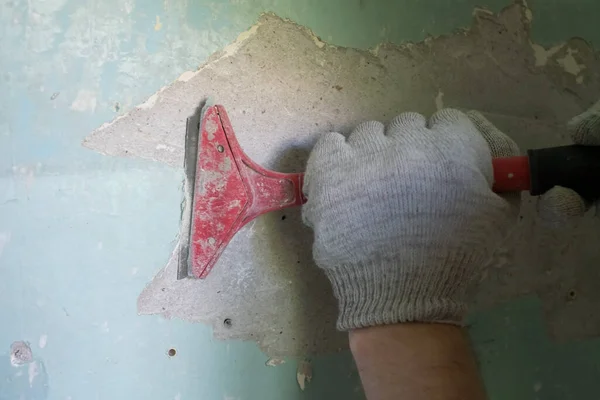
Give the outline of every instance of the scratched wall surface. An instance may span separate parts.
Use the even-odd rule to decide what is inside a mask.
[[[168,259],[178,233],[182,169],[146,160],[103,156],[81,146],[82,139],[99,126],[130,110],[186,71],[192,70],[254,23],[262,11],[272,11],[313,29],[323,40],[340,45],[365,48],[383,41],[416,41],[469,25],[473,8],[484,5],[497,12],[505,1],[412,2],[358,0],[354,1],[298,2],[279,0],[247,1],[129,0],[0,0],[0,83],[0,315],[0,399],[205,399],[362,398],[355,369],[347,352],[312,358],[312,373],[300,359],[270,359],[252,342],[214,341],[210,327],[154,316],[137,316],[136,297]],[[546,337],[537,300],[529,298],[473,317],[472,333],[492,398],[583,398],[600,391],[600,382],[589,377],[597,376],[600,343],[595,340],[573,343],[555,343]],[[533,28],[535,42],[548,46],[577,35],[597,44],[600,34],[593,28],[598,9],[592,0],[581,0],[567,7],[560,0],[531,3],[535,18]]]

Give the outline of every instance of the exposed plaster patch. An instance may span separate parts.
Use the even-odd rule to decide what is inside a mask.
[[[563,43],[559,44],[548,49],[546,49],[542,46],[538,44],[534,43],[530,43],[534,53],[535,61],[535,67],[542,67],[547,65],[549,59],[563,48],[566,45]]]
[[[33,361],[33,354],[31,349],[28,343],[23,341],[16,341],[11,344],[10,353],[10,362],[13,367],[17,367],[22,365],[27,364]]]
[[[586,67],[585,65],[579,63],[574,56],[579,52],[577,49],[567,48],[567,54],[563,57],[557,59],[557,63],[562,66],[565,71],[577,77]]]
[[[141,104],[136,107],[138,109],[149,109],[155,106],[156,104],[159,100],[159,96],[166,88],[167,87],[163,87],[156,93],[155,93],[148,98],[145,102]]]

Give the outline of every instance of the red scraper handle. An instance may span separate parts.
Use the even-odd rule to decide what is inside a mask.
[[[199,278],[206,277],[231,239],[239,229],[259,215],[272,211],[300,205],[307,201],[302,192],[303,173],[286,174],[268,170],[255,163],[245,154],[238,143],[225,109],[221,106],[213,106],[206,109],[201,122],[192,211],[191,237],[188,264],[188,275]],[[600,192],[600,147],[567,146],[529,151],[527,156],[522,156],[493,159],[494,181],[493,190],[498,193],[529,190],[532,195],[542,194],[555,185],[570,187],[587,199],[599,199]]]

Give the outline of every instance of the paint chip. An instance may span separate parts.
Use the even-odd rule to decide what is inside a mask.
[[[562,66],[565,71],[575,76],[578,76],[582,70],[586,68],[586,66],[582,64],[579,64],[573,55],[578,53],[577,49],[568,48],[565,57],[557,59],[557,63]]]
[[[310,383],[312,378],[312,366],[308,360],[303,360],[298,364],[297,373],[296,375],[298,384],[301,390],[304,391],[307,383]]]
[[[160,20],[160,17],[158,16],[156,16],[156,20],[154,28],[155,31],[160,31],[163,25]]]
[[[237,53],[242,44],[248,39],[256,34],[258,27],[263,23],[259,22],[254,25],[248,30],[244,32],[240,33],[234,42],[226,46],[222,51],[223,55],[222,57],[224,58],[232,56]]]
[[[285,361],[284,359],[272,357],[264,364],[267,366],[273,367],[281,365],[285,363]]]
[[[38,345],[40,348],[41,349],[45,348],[47,344],[47,338],[48,338],[46,334],[44,334],[40,336],[39,340]]]
[[[150,96],[145,102],[137,106],[136,108],[141,109],[150,109],[155,106],[158,101],[159,97],[159,94],[163,92],[166,88],[167,87],[162,87],[159,91]]]
[[[10,361],[12,366],[17,367],[29,363],[33,360],[33,356],[32,351],[28,343],[21,341],[16,341],[11,344],[10,353]]]

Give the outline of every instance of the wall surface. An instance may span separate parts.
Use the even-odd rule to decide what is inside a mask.
[[[106,0],[0,0],[1,63],[0,143],[0,349],[0,399],[240,399],[363,398],[352,357],[345,351],[309,356],[311,369],[302,358],[269,359],[254,341],[214,340],[211,326],[156,316],[137,316],[137,297],[166,263],[177,241],[182,197],[182,168],[142,158],[105,156],[82,146],[82,140],[98,127],[130,111],[185,72],[195,70],[212,54],[233,41],[257,21],[261,12],[270,11],[307,27],[327,43],[364,49],[385,42],[421,41],[431,35],[442,35],[470,25],[474,8],[484,6],[496,12],[507,4],[503,1],[438,1],[433,4],[415,1],[270,1]],[[600,347],[595,326],[587,337],[559,341],[549,336],[542,302],[533,294],[473,315],[470,330],[492,399],[518,398],[569,399],[590,398],[600,391],[598,356]],[[580,0],[573,5],[559,0],[530,3],[533,14],[531,37],[540,53],[552,57],[547,49],[578,35],[594,45],[600,40],[594,17],[599,8],[593,0]],[[582,75],[596,83],[598,72],[575,68],[573,81]],[[591,93],[582,93],[574,104],[581,108],[589,105]],[[567,51],[556,65],[574,71]],[[590,303],[581,312],[594,313],[596,303]]]

